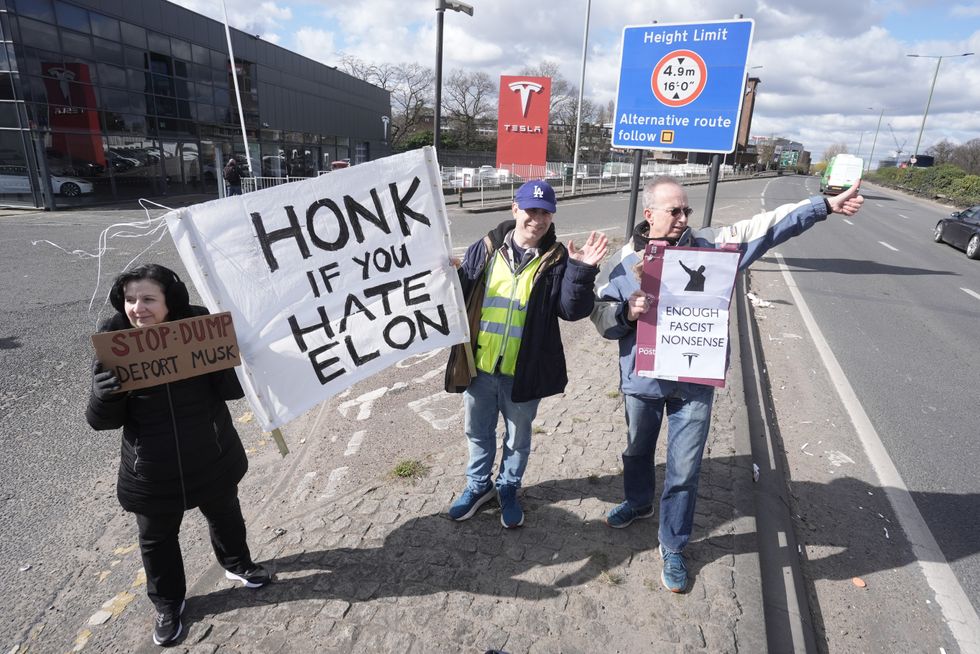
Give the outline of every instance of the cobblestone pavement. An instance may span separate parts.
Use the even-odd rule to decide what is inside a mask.
[[[661,587],[656,518],[640,521],[621,531],[603,525],[604,512],[622,499],[620,453],[624,444],[623,403],[617,389],[616,343],[598,339],[588,320],[563,326],[571,379],[565,394],[542,402],[536,422],[533,449],[521,496],[527,519],[522,529],[503,530],[495,501],[467,522],[455,523],[444,512],[463,485],[466,449],[462,434],[448,439],[445,450],[425,457],[426,474],[413,482],[384,477],[342,496],[296,502],[287,487],[263,520],[275,523],[275,530],[249,529],[254,556],[277,574],[277,583],[255,591],[229,585],[216,565],[190,588],[184,620],[187,633],[175,650],[190,652],[407,652],[416,653],[505,651],[511,653],[766,651],[751,497],[751,475],[737,351],[726,388],[716,395],[713,425],[703,466],[694,538],[686,552],[693,579],[688,592],[674,595]],[[145,632],[119,651],[158,651]],[[658,481],[663,477],[663,438],[657,460]]]

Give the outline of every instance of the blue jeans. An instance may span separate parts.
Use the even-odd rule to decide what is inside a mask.
[[[505,425],[502,460],[495,486],[510,485],[519,487],[527,465],[531,444],[531,428],[540,400],[521,402],[512,402],[513,377],[479,371],[464,393],[465,415],[465,430],[469,445],[469,461],[466,472],[468,490],[481,491],[490,486],[496,454],[496,429],[499,415],[503,414]]]
[[[680,553],[689,542],[692,530],[701,461],[710,426],[710,420],[714,391],[714,387],[695,384],[684,384],[670,397],[653,399],[626,395],[625,402],[628,442],[622,456],[624,472],[624,489],[626,502],[634,509],[641,509],[652,505],[655,491],[655,451],[665,409],[668,421],[668,438],[666,470],[659,515],[659,542],[668,551]]]

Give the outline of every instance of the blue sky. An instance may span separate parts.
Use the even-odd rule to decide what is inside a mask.
[[[914,148],[937,60],[910,58],[906,54],[943,55],[977,52],[973,57],[943,59],[920,149],[946,137],[957,144],[980,136],[980,3],[971,1],[883,0],[666,0],[656,3],[628,0],[592,0],[585,95],[601,105],[615,98],[622,30],[625,25],[731,19],[737,12],[757,21],[749,65],[763,67],[752,72],[761,78],[752,130],[754,135],[781,136],[802,142],[818,161],[829,144],[847,143],[851,151],[868,156],[880,111],[884,111],[874,159],[895,151],[897,142],[907,150]],[[435,3],[431,0],[226,0],[231,25],[323,63],[335,65],[342,51],[375,63],[415,62],[435,66]],[[475,16],[446,12],[444,39],[444,73],[456,68],[485,71],[492,76],[519,73],[524,66],[556,61],[568,81],[579,83],[586,0],[537,3],[515,0],[470,0]],[[177,4],[221,20],[221,4],[212,0],[177,0]]]

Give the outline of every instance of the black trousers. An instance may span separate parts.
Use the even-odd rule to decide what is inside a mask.
[[[160,514],[136,514],[139,531],[139,541],[147,582],[147,591],[150,601],[160,610],[180,605],[186,594],[186,582],[179,540],[179,534],[184,511]],[[238,574],[246,572],[253,564],[246,541],[246,529],[237,495],[237,486],[231,493],[198,506],[208,523],[211,543],[218,563],[225,569]]]

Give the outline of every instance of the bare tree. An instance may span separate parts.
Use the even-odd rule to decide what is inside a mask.
[[[573,159],[578,115],[578,88],[563,77],[557,63],[547,61],[533,67],[526,67],[521,74],[536,77],[548,77],[551,81],[551,93],[549,113],[549,122],[551,135],[549,139],[549,156],[569,160]],[[583,98],[581,119],[584,133],[589,131],[586,126],[598,122],[607,122],[600,109],[590,100]],[[609,114],[608,120],[612,120],[612,110],[607,107]]]
[[[408,137],[424,128],[431,114],[434,73],[432,69],[416,63],[392,64],[372,64],[343,53],[339,60],[339,68],[353,76],[378,86],[390,92],[392,113],[389,139],[394,150],[404,144]]]
[[[976,138],[956,147],[950,162],[958,166],[964,170],[969,174],[976,175],[980,175],[980,138]]]
[[[342,71],[354,77],[375,84],[374,73],[375,66],[352,55],[345,53],[339,53],[338,68]]]
[[[546,61],[534,67],[526,67],[522,70],[521,75],[536,77],[548,77],[551,81],[551,93],[549,113],[550,121],[554,122],[556,115],[567,115],[569,105],[575,106],[577,99],[577,88],[569,83],[561,74],[557,63]]]
[[[758,141],[756,145],[757,159],[758,164],[764,165],[766,170],[768,170],[774,157],[776,144],[774,139],[767,139],[763,141]]]
[[[927,150],[927,154],[934,156],[934,165],[939,165],[950,162],[957,146],[947,139],[943,140],[935,144]]]
[[[458,132],[460,145],[465,149],[470,149],[477,140],[477,126],[479,122],[493,115],[497,97],[497,87],[493,80],[487,73],[481,72],[468,73],[460,69],[455,69],[450,74],[444,85],[444,97],[443,106],[451,129]]]
[[[834,143],[826,149],[823,155],[823,161],[828,162],[835,156],[839,154],[848,154],[848,146],[844,143]]]

